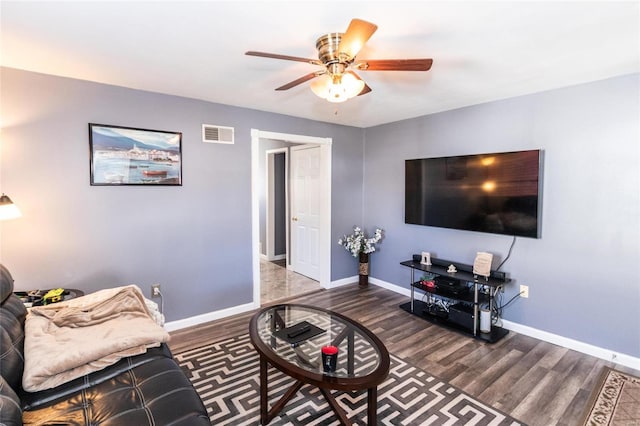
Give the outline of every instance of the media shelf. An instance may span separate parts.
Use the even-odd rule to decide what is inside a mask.
[[[414,288],[422,291],[426,293],[430,293],[434,295],[443,297],[467,303],[474,303],[474,294],[470,289],[468,293],[457,295],[450,292],[438,290],[438,289],[429,288],[424,285],[419,281],[416,281],[411,284]],[[482,304],[490,302],[490,298],[485,293],[478,293],[478,303]]]
[[[478,339],[491,343],[497,342],[509,333],[507,329],[490,324],[490,332],[481,332],[479,325],[480,305],[487,306],[492,313],[496,294],[509,280],[504,272],[492,271],[490,277],[479,277],[473,274],[473,266],[440,259],[432,258],[433,265],[424,265],[419,262],[409,260],[399,263],[411,269],[411,298],[409,302],[399,305],[401,309],[435,324],[467,334]],[[427,287],[415,278],[415,271],[429,273],[435,281],[453,286],[440,285],[435,287]],[[430,303],[420,300],[416,300],[415,294],[416,290],[420,291],[424,296],[429,298]],[[458,272],[448,273],[448,267],[453,264]],[[449,311],[445,310],[442,306],[449,306]]]

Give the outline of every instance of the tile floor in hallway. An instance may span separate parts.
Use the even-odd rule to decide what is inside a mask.
[[[323,289],[318,282],[300,274],[287,270],[284,265],[284,261],[276,262],[261,260],[260,265],[261,289],[261,304],[265,304],[303,294],[317,291]]]

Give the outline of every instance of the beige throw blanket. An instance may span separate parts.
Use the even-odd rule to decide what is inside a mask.
[[[148,347],[158,346],[162,342],[168,341],[169,337],[168,333],[152,319],[144,298],[138,286],[132,285],[97,292],[90,295],[46,306],[32,308],[25,322],[25,366],[23,376],[23,387],[26,391],[33,392],[51,388],[113,364],[124,357],[145,353]]]

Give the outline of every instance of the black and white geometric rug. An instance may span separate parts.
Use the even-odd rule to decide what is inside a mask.
[[[174,355],[179,364],[191,380],[206,406],[212,425],[258,425],[260,420],[259,409],[259,357],[246,334]],[[389,377],[378,388],[378,425],[522,425],[518,421],[464,393],[460,390],[409,364],[392,354]],[[269,425],[339,425],[339,422],[317,388],[305,385]],[[335,398],[356,425],[366,425],[366,391],[352,392],[333,392]],[[269,371],[269,407],[273,405],[292,383],[292,379],[270,366]]]

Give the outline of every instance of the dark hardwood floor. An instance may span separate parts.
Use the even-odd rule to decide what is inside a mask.
[[[407,313],[398,307],[409,298],[376,286],[363,289],[354,284],[331,290],[325,290],[287,300],[292,303],[303,303],[330,309],[348,316],[364,324],[384,342],[390,352],[426,371],[445,380],[482,401],[530,425],[577,425],[602,368],[614,364],[584,354],[512,332],[496,344],[488,344],[432,324]],[[175,353],[248,332],[248,325],[253,312],[251,312],[172,332],[170,346]]]

